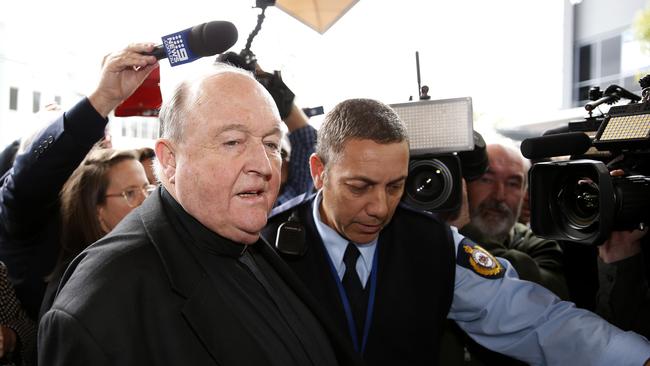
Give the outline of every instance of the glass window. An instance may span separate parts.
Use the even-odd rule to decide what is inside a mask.
[[[149,127],[150,129],[150,124],[148,120],[149,119],[144,118],[146,119],[142,119],[141,124],[141,136],[138,137],[145,138],[149,138],[150,132]]]
[[[640,85],[639,85],[637,77],[633,76],[629,76],[625,78],[623,82],[623,88],[627,89],[628,91],[640,93],[641,89]]]
[[[137,123],[136,123],[131,119],[128,121],[130,133],[127,135],[130,137],[137,137],[138,135],[138,128]]]
[[[591,87],[589,86],[579,87],[578,97],[578,101],[580,102],[584,102],[586,103],[589,99],[589,91]]]
[[[10,88],[9,109],[12,110],[16,111],[17,110],[18,102],[18,88],[14,87],[10,87]]]
[[[39,111],[40,109],[41,93],[37,91],[34,91],[33,94],[33,106],[32,111],[35,113]]]
[[[591,53],[592,45],[588,45],[580,47],[578,56],[579,68],[578,74],[579,76],[579,81],[583,81],[590,80],[592,71],[591,70]]]
[[[602,77],[619,74],[621,71],[621,35],[601,41],[601,65],[600,76]]]

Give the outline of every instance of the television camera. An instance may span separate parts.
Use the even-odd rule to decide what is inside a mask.
[[[481,135],[473,130],[471,97],[439,100],[424,100],[390,105],[405,124],[410,142],[410,156],[409,169],[402,201],[416,208],[437,213],[452,213],[459,210],[462,200],[462,176],[469,180],[480,177],[486,170],[488,166],[484,140]]]
[[[641,79],[642,98],[616,85],[609,86],[602,94],[598,88],[593,88],[585,108],[590,115],[581,121],[571,122],[564,128],[547,131],[544,136],[523,140],[521,147],[522,154],[530,160],[570,155],[569,160],[535,163],[529,171],[530,193],[531,227],[536,235],[550,239],[570,241],[588,245],[601,245],[613,231],[639,229],[644,229],[650,221],[650,75]],[[612,106],[607,113],[593,117],[592,112],[603,103],[613,104],[622,99],[630,100],[628,104]],[[609,174],[615,170],[622,170],[624,175]]]

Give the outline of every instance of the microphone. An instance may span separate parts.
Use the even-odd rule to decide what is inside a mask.
[[[598,100],[587,103],[584,107],[586,111],[590,112],[598,106],[604,103],[611,104],[617,102],[620,98],[619,96],[615,94],[610,94],[612,95],[607,95],[600,98]]]
[[[171,66],[175,66],[194,61],[199,58],[213,55],[224,52],[236,43],[238,36],[237,28],[231,22],[225,21],[211,21],[162,37],[162,44],[155,47],[153,51],[145,54],[154,56],[159,60],[164,58],[168,58]]]
[[[523,156],[529,159],[537,159],[568,155],[578,155],[586,153],[592,145],[591,138],[583,132],[571,132],[524,139],[520,148]]]
[[[605,91],[603,97],[595,101],[590,102],[585,105],[585,109],[590,112],[598,106],[603,103],[612,104],[619,101],[619,99],[624,98],[628,99],[633,102],[637,102],[641,100],[641,97],[617,85],[610,85]]]

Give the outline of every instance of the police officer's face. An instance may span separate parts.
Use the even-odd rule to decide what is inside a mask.
[[[320,212],[322,220],[344,237],[357,243],[367,243],[377,238],[381,229],[390,221],[402,195],[408,170],[409,150],[407,142],[384,144],[379,144],[369,140],[351,140],[345,143],[343,151],[339,154],[338,158],[324,166],[317,155],[312,155],[310,160],[312,175],[316,188],[322,189],[322,201]]]
[[[489,171],[478,179],[467,184],[471,223],[486,235],[495,236],[502,236],[508,233],[518,218],[526,191],[525,186],[525,168],[522,158],[513,152],[498,145],[490,145],[487,149],[489,164]]]

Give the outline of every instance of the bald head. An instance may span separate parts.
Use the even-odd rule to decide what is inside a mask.
[[[275,103],[269,93],[248,72],[230,67],[220,67],[210,73],[192,81],[181,84],[172,98],[165,106],[161,115],[162,138],[156,142],[156,155],[160,165],[159,177],[163,185],[186,211],[205,226],[220,235],[237,242],[248,244],[256,241],[277,196],[280,180],[280,143],[282,136],[280,117]]]
[[[524,196],[526,192],[526,184],[527,164],[518,150],[513,147],[497,144],[489,144],[486,149],[489,163],[488,171],[478,179],[468,183],[468,201],[470,212],[471,224],[486,237],[500,241],[505,239],[519,216]]]
[[[226,92],[245,89],[247,86],[254,85],[257,93],[265,94],[272,99],[268,93],[255,79],[252,73],[242,69],[226,64],[216,64],[213,68],[197,77],[193,79],[181,82],[176,87],[170,99],[162,105],[159,116],[160,122],[159,137],[178,142],[182,141],[185,128],[184,122],[188,120],[187,115],[199,103],[204,103],[206,99],[206,89],[221,91],[220,95]],[[248,80],[241,84],[240,80]],[[210,88],[206,88],[209,84]]]

